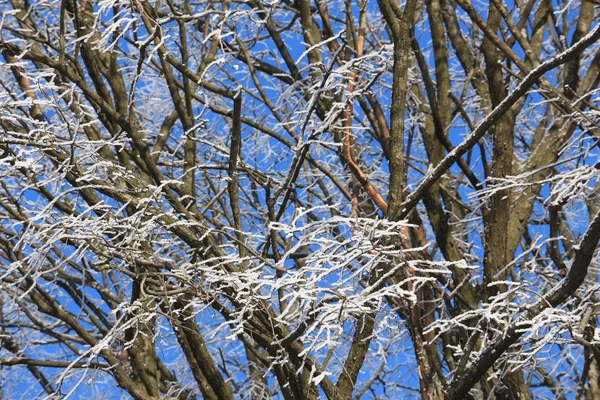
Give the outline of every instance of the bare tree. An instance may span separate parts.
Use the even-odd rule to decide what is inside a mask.
[[[469,399],[600,398],[600,335],[596,331],[600,307],[597,244],[600,239],[599,158],[600,11],[596,0],[553,1],[385,0],[176,1],[116,0],[3,0],[0,5],[0,395],[9,398],[261,399],[374,398]]]

